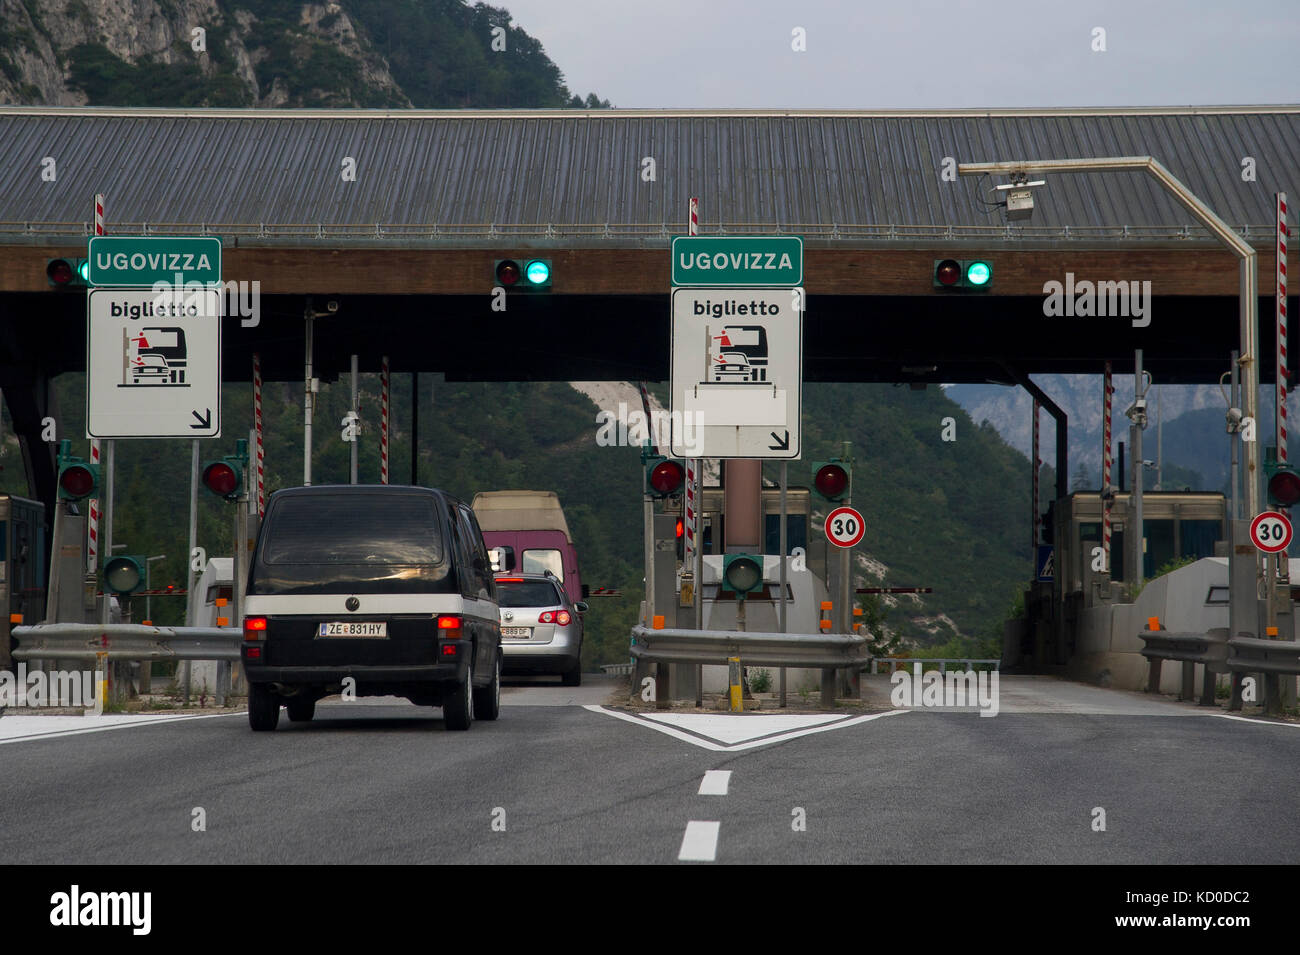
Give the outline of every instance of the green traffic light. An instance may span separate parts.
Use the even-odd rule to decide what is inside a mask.
[[[977,287],[986,285],[991,279],[992,272],[991,268],[987,263],[980,261],[973,261],[967,266],[966,273],[966,279],[972,285]]]
[[[542,260],[532,260],[527,265],[525,271],[525,275],[528,282],[533,285],[542,285],[547,283],[550,278],[550,269],[549,264]]]
[[[125,596],[142,588],[144,577],[144,557],[128,555],[114,558],[107,562],[104,568],[104,582],[107,589],[120,596]]]
[[[78,262],[77,271],[82,282],[88,282],[89,270],[89,259],[83,259]]]

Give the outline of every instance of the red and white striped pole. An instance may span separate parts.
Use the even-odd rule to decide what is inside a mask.
[[[390,369],[388,356],[383,356],[381,360],[380,427],[380,451],[381,459],[380,482],[385,485],[389,484],[389,436],[390,392]]]
[[[260,354],[253,353],[253,392],[255,427],[255,448],[256,492],[257,513],[259,518],[265,514],[264,452],[264,424],[262,404],[262,376],[260,366]]]
[[[1279,464],[1287,464],[1287,414],[1286,403],[1289,374],[1287,355],[1286,271],[1287,265],[1287,211],[1285,194],[1279,192],[1276,196],[1277,228],[1276,273],[1277,319],[1277,375],[1276,398],[1277,446],[1276,459]]]
[[[1104,363],[1103,388],[1103,465],[1102,484],[1103,496],[1111,491],[1112,469],[1112,366],[1110,360]],[[1108,576],[1111,571],[1111,503],[1109,497],[1103,499],[1103,525],[1102,532],[1103,570]]]
[[[1039,474],[1041,463],[1039,456],[1040,420],[1040,405],[1038,400],[1034,398],[1033,403],[1032,428],[1032,446],[1031,459],[1033,464],[1032,485],[1031,558],[1035,563],[1035,577],[1037,574],[1037,547],[1039,539],[1040,510],[1039,505]]]
[[[89,573],[96,574],[98,569],[98,534],[100,515],[100,502],[98,498],[91,498],[88,502],[89,519],[87,529],[87,565]],[[105,235],[104,220],[104,194],[96,194],[94,200],[94,235]],[[91,438],[90,461],[98,471],[101,461],[101,444],[99,438]]]
[[[686,481],[684,531],[684,567],[689,568],[694,575],[695,558],[697,547],[698,509],[701,492],[700,479],[702,468],[702,460],[697,458],[687,458],[686,463]],[[692,197],[689,201],[688,235],[698,235],[698,198]],[[700,596],[700,580],[696,579],[695,584],[697,602]]]

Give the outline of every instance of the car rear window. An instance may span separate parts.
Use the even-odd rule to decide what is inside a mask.
[[[563,565],[561,553],[556,549],[528,549],[523,551],[520,569],[524,574],[531,573],[541,574],[549,571],[559,578],[563,572]]]
[[[320,493],[275,500],[267,515],[249,584],[249,593],[269,594],[350,592],[360,590],[381,593],[457,590],[437,510],[437,498],[414,494]]]
[[[534,581],[510,582],[497,578],[498,606],[514,608],[560,606],[563,602],[555,585],[547,581]]]

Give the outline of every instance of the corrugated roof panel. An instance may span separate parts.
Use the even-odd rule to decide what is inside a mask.
[[[187,111],[0,108],[0,222],[65,223],[88,222],[94,192],[106,193],[110,223],[348,226],[511,223],[540,234],[548,224],[636,224],[675,233],[685,230],[688,196],[700,196],[703,231],[725,226],[898,226],[1003,228],[1002,217],[978,205],[989,180],[941,180],[943,157],[963,162],[1151,154],[1233,226],[1271,224],[1273,190],[1287,187],[1300,153],[1300,107],[1146,110],[852,112],[512,111]],[[1195,221],[1154,180],[1137,173],[1058,175],[1036,194],[1035,227],[1195,226]],[[58,161],[58,181],[41,181],[41,159],[49,155]],[[1257,162],[1257,182],[1241,181],[1241,159],[1249,155]],[[641,160],[655,158],[656,181],[643,181]],[[342,162],[356,160],[356,181],[344,181]]]

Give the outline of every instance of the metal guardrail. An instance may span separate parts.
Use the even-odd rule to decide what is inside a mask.
[[[1280,674],[1300,674],[1300,642],[1242,637],[1239,636],[1227,641],[1227,670],[1239,672],[1254,672]]]
[[[1194,668],[1197,663],[1205,665],[1200,705],[1215,705],[1215,674],[1227,671],[1229,641],[1227,628],[1215,628],[1203,633],[1142,630],[1138,635],[1144,642],[1144,649],[1140,652],[1149,662],[1147,693],[1159,693],[1162,665],[1165,660],[1182,662],[1182,680],[1179,700],[1192,700],[1194,696]]]
[[[967,672],[973,670],[973,665],[992,665],[995,670],[1000,670],[1001,658],[991,659],[967,658],[908,658],[889,657],[885,658],[873,658],[871,662],[871,674],[878,674],[878,664],[882,663],[891,664],[918,664],[938,663],[940,673],[946,673],[946,664],[951,663],[963,664]]]
[[[601,666],[602,671],[607,675],[612,676],[628,676],[632,674],[634,667],[632,663],[623,663],[619,664],[610,664]]]
[[[63,659],[93,662],[106,652],[108,660],[195,660],[238,661],[242,632],[235,628],[158,627],[135,624],[114,624],[104,625],[63,623],[14,627],[12,633],[20,645],[11,654],[18,660],[45,659]]]
[[[632,629],[631,654],[639,660],[667,663],[726,664],[729,657],[739,656],[745,666],[836,668],[864,665],[870,658],[866,637],[843,634],[795,634],[785,633],[656,629],[637,626]]]

